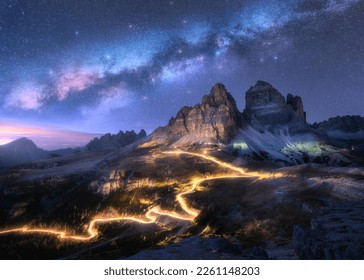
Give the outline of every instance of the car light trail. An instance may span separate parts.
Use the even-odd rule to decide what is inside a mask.
[[[183,215],[173,211],[164,210],[157,206],[150,208],[145,215],[144,219],[137,216],[124,216],[120,215],[109,217],[96,216],[88,224],[86,233],[81,235],[73,235],[63,230],[59,230],[51,228],[34,228],[26,226],[0,231],[0,235],[9,234],[35,234],[52,235],[58,237],[59,239],[79,241],[89,241],[95,239],[99,234],[97,227],[100,224],[127,221],[131,221],[143,224],[152,224],[157,222],[158,217],[163,216],[168,216],[175,219],[188,221],[192,221],[199,215],[200,211],[189,206],[185,197],[187,195],[195,192],[197,187],[202,183],[209,180],[241,178],[254,177],[258,179],[273,178],[283,177],[283,174],[279,173],[269,174],[271,173],[251,172],[244,169],[222,161],[206,154],[202,154],[178,150],[176,151],[172,151],[162,152],[165,154],[170,154],[179,155],[184,154],[201,158],[215,163],[222,167],[241,174],[239,175],[226,174],[217,176],[218,175],[205,178],[192,179],[190,183],[190,188],[185,191],[181,192],[176,196],[176,200],[182,209],[186,214]]]
[[[167,151],[162,153],[167,154],[172,154],[179,155],[184,154],[202,158],[215,163],[224,168],[226,168],[232,171],[235,171],[243,175],[245,175],[251,177],[256,177],[259,179],[276,178],[283,177],[283,173],[275,173],[257,172],[253,172],[249,171],[246,169],[234,166],[234,165],[224,162],[213,157],[205,154],[203,153],[197,153],[189,152],[181,150],[177,150],[175,151]],[[234,176],[237,177],[239,176]]]

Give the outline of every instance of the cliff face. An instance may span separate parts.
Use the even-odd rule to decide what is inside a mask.
[[[177,114],[176,117],[172,117],[166,127],[158,128],[153,134],[152,141],[159,143],[171,143],[177,141],[187,143],[192,143],[217,141],[227,143],[238,133],[238,129],[242,126],[242,122],[241,113],[238,111],[235,100],[222,84],[216,84],[211,90],[209,95],[205,95],[202,99],[201,103],[191,107],[184,106]]]
[[[259,129],[262,128],[266,128],[270,129],[282,125],[289,125],[304,128],[306,124],[306,116],[303,107],[303,103],[301,98],[297,96],[293,96],[292,94],[288,94],[287,99],[269,83],[262,81],[258,81],[255,86],[252,86],[246,93],[246,107],[244,112],[244,116],[247,122],[254,127]]]
[[[279,161],[289,164],[307,163],[311,162],[343,165],[351,163],[347,156],[341,154],[339,148],[350,147],[352,151],[350,152],[356,162],[360,162],[364,148],[358,141],[346,143],[348,139],[364,139],[363,118],[359,117],[339,117],[318,124],[310,125],[306,122],[306,115],[301,97],[288,94],[286,98],[268,82],[259,81],[246,92],[246,106],[244,112],[240,114],[234,99],[222,84],[217,84],[211,89],[210,94],[203,97],[201,103],[191,107],[186,106],[179,110],[176,116],[171,118],[167,126],[161,127],[154,131],[149,139],[141,145],[145,147],[162,146],[185,146],[198,144],[215,143],[231,144],[243,155],[254,159]]]
[[[272,85],[266,82],[262,81],[258,81],[255,86],[251,86],[249,90],[246,93],[246,111],[252,112],[254,111],[263,110],[269,108],[282,108],[286,103],[285,99],[282,94],[279,93],[276,89],[272,87]]]
[[[293,96],[292,94],[288,94],[287,97],[287,105],[290,105],[294,111],[296,116],[298,120],[306,122],[306,112],[304,111],[303,104],[301,97],[297,96]]]
[[[303,107],[302,98],[288,94],[287,99],[269,83],[263,81],[259,81],[246,92],[246,107],[243,114],[239,112],[235,101],[231,94],[228,92],[223,84],[216,84],[211,90],[209,95],[203,96],[201,103],[192,107],[186,106],[179,111],[176,116],[171,118],[167,126],[158,128],[153,134],[150,145],[163,144],[185,144],[215,142],[228,143],[238,134],[240,129],[243,129],[249,125],[254,128],[261,131],[267,129],[273,131],[284,126],[288,127],[292,131],[303,131],[307,129],[306,117]]]

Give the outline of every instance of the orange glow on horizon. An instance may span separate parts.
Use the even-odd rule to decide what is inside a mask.
[[[33,127],[17,124],[0,122],[0,146],[11,142],[17,139],[24,137],[28,138],[35,142],[35,144],[41,148],[48,149],[55,149],[69,147],[75,147],[80,146],[85,144],[95,137],[101,136],[100,134],[79,132],[73,131],[62,130],[52,129]]]

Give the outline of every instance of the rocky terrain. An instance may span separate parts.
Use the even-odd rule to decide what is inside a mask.
[[[151,134],[151,139],[145,142],[143,147],[164,146],[186,146],[195,144],[199,145],[209,143],[223,144],[227,146],[232,145],[238,154],[244,158],[263,161],[278,162],[285,165],[308,163],[316,163],[334,165],[363,164],[364,148],[363,144],[364,134],[361,128],[364,118],[355,116],[332,119],[323,123],[311,125],[306,122],[306,114],[301,97],[288,94],[286,98],[268,82],[259,81],[246,92],[246,102],[244,110],[241,114],[237,108],[235,100],[222,84],[216,84],[211,90],[210,94],[203,97],[201,103],[191,107],[183,107],[176,116],[171,118],[167,126],[159,128]]]
[[[84,242],[60,239],[53,235],[17,231],[0,235],[0,258],[43,259],[57,258],[72,259],[274,259],[364,259],[363,217],[364,181],[362,138],[333,138],[329,131],[341,131],[345,133],[361,132],[362,117],[335,118],[320,124],[308,125],[301,97],[288,94],[286,98],[268,82],[259,81],[246,92],[246,104],[244,112],[239,112],[233,97],[222,84],[215,85],[199,104],[192,107],[184,107],[163,127],[146,136],[144,130],[136,135],[135,131],[102,136],[90,142],[85,150],[79,153],[36,160],[16,166],[0,175],[0,230],[28,227],[54,230],[85,237],[92,218],[99,217],[106,219],[118,217],[118,221],[97,224],[99,235]],[[189,211],[178,199],[183,194]]]
[[[364,118],[359,116],[336,116],[338,117],[331,118],[325,121],[318,123],[314,123],[311,127],[318,132],[326,135],[332,138],[353,140],[354,139],[363,139],[364,135]]]
[[[121,131],[118,133],[113,135],[109,133],[104,135],[99,138],[95,138],[89,142],[86,146],[86,150],[89,151],[94,151],[111,150],[120,148],[128,145],[146,136],[146,132],[142,129],[137,135],[134,130],[130,131],[124,131],[126,132]]]
[[[177,114],[176,117],[171,118],[167,126],[158,128],[152,135],[151,145],[159,145],[161,144],[168,145],[173,143],[177,145],[211,142],[217,142],[228,143],[232,138],[238,134],[238,130],[242,127],[242,117],[237,108],[235,100],[222,84],[216,84],[211,90],[210,94],[203,97],[201,103],[191,107],[184,106]]]
[[[146,250],[141,252],[126,259],[137,260],[151,259],[156,260],[178,260],[185,259],[183,260],[200,259],[206,260],[223,259],[244,259],[248,260],[257,259],[262,260],[270,258],[264,249],[257,247],[245,249],[241,246],[237,240],[228,240],[221,237],[215,237],[217,236],[203,238],[199,236],[193,236],[172,244],[164,246],[164,249]]]
[[[364,224],[363,215],[364,211],[362,203],[352,203],[346,203],[338,204],[326,209],[322,215],[313,219],[309,228],[304,229],[299,226],[294,226],[293,239],[293,246],[298,256],[302,259],[335,259],[339,260],[352,259],[363,259],[364,251]]]
[[[295,129],[294,131],[299,129],[303,130],[306,129],[306,113],[304,112],[302,99],[298,96],[293,96],[292,94],[288,94],[286,99],[285,97],[269,83],[262,81],[258,81],[255,86],[252,86],[246,93],[246,106],[243,114],[247,123],[256,129],[260,130],[265,128],[273,131],[278,129],[283,126]]]

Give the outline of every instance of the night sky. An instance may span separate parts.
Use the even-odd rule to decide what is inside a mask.
[[[27,136],[40,146],[47,149],[84,144],[96,134],[143,128],[148,132],[166,123],[183,105],[193,105],[199,102],[215,83],[222,82],[236,99],[240,110],[245,108],[245,91],[258,80],[268,81],[285,95],[290,92],[303,98],[309,122],[321,121],[336,115],[363,115],[364,95],[364,0],[301,0],[269,1],[260,0],[224,1],[182,1],[142,1],[136,0],[74,1],[8,1],[0,0],[0,145],[21,136]]]

